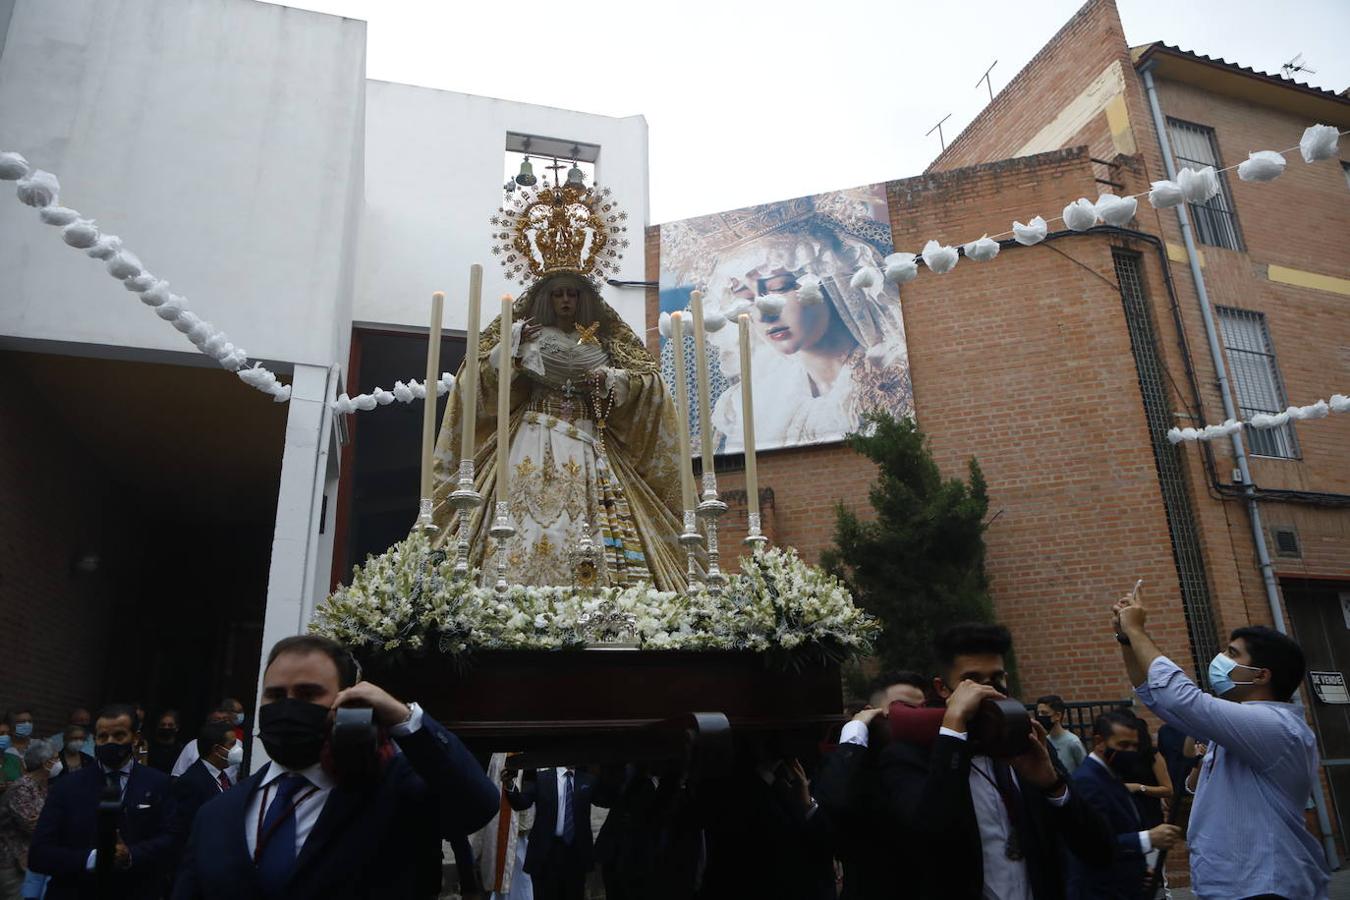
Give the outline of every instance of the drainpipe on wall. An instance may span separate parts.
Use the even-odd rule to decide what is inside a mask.
[[[1232,446],[1243,486],[1256,554],[1274,626],[1280,633],[1287,633],[1281,599],[1262,524],[1255,486],[1251,477],[1242,432],[1231,434]],[[1183,201],[1176,209],[1190,270],[1197,293],[1203,324],[1215,370],[1226,419],[1238,419],[1229,384],[1227,372],[1191,226],[1187,205]],[[1161,110],[1152,73],[1153,63],[1149,62],[1140,69],[1168,179],[1176,180],[1177,172],[1164,117]],[[1319,779],[1314,785],[1313,798],[1323,839],[1325,856],[1332,869],[1340,866],[1322,787]]]

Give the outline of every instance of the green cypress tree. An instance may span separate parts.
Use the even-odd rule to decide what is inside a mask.
[[[841,503],[837,504],[834,547],[822,554],[823,567],[846,582],[859,605],[880,619],[883,627],[875,649],[885,668],[911,669],[927,674],[935,670],[930,647],[934,634],[953,622],[994,620],[984,569],[987,487],[976,459],[969,460],[969,480],[943,479],[920,431],[911,419],[898,420],[884,412],[868,413],[863,430],[848,436],[850,446],[879,465],[878,477],[868,494],[876,519],[864,521]]]

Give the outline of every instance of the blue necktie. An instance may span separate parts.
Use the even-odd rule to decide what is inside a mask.
[[[294,869],[296,861],[296,817],[292,804],[295,793],[310,782],[301,775],[285,774],[275,782],[275,794],[266,811],[261,830],[265,842],[257,859],[257,872],[264,896],[270,898],[283,896],[286,883]]]
[[[569,770],[565,774],[565,807],[562,838],[565,844],[572,845],[575,836],[574,815],[574,787],[573,772]]]

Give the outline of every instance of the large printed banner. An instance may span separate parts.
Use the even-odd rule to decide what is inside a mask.
[[[838,441],[859,427],[864,411],[883,408],[898,416],[913,416],[913,396],[898,288],[884,283],[879,271],[892,243],[884,184],[880,184],[756,206],[662,225],[660,235],[660,306],[663,313],[686,309],[693,289],[705,291],[705,309],[728,313],[767,298],[750,309],[756,448],[769,449]],[[713,438],[720,453],[744,451],[737,323],[709,335]],[[668,383],[673,383],[675,350],[668,339],[662,342],[662,367]],[[799,296],[802,280],[810,275],[820,278],[821,299]],[[693,341],[687,336],[688,383],[694,391]],[[698,435],[697,403],[691,401],[691,430]],[[854,276],[867,267],[875,270],[859,279],[854,288]]]

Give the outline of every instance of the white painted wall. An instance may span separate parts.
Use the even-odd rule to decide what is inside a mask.
[[[146,265],[255,357],[327,366],[345,351],[364,170],[365,23],[244,0],[17,0],[0,61],[0,149],[15,149],[61,178],[63,202],[98,220],[104,231],[118,234]],[[188,352],[192,345],[108,276],[102,264],[63,244],[58,229],[39,223],[35,211],[16,203],[5,183],[0,214],[0,336]]]
[[[506,132],[513,131],[599,144],[598,176],[630,214],[630,241],[620,278],[643,279],[642,230],[647,221],[647,123],[639,116],[620,119],[364,79],[365,23],[246,0],[2,0],[14,10],[0,59],[0,149],[18,150],[62,179],[62,200],[120,236],[148,267],[255,358],[301,365],[346,365],[352,322],[425,327],[430,292],[448,291],[446,328],[464,328],[468,265],[483,262],[489,302],[509,288],[491,254],[488,218],[504,199],[500,188]],[[136,351],[194,353],[188,341],[108,277],[102,264],[63,244],[58,229],[40,224],[34,211],[5,196],[0,201],[0,335],[7,344],[34,340]],[[605,295],[636,328],[644,327],[643,291],[609,288]]]
[[[491,249],[489,218],[503,202],[502,171],[507,131],[599,144],[596,180],[612,189],[629,216],[628,247],[618,279],[644,279],[643,228],[648,220],[647,125],[641,116],[615,118],[385,82],[367,82],[366,194],[354,318],[358,322],[427,326],[431,292],[447,291],[445,327],[465,328],[468,266],[477,261],[485,267],[484,296],[494,309],[483,321],[495,314],[495,300],[505,291],[518,293],[520,286],[506,281]],[[605,288],[606,299],[637,329],[644,327],[644,294],[642,290]]]

